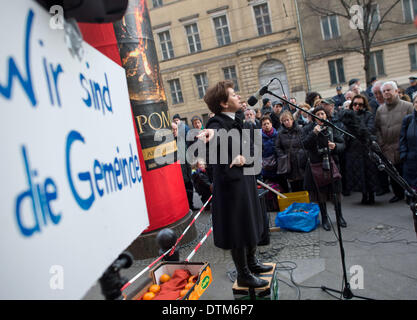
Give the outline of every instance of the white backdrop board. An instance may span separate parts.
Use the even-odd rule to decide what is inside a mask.
[[[0,168],[0,256],[2,261],[0,271],[0,299],[80,299],[116,258],[149,224],[125,73],[124,69],[87,44],[83,44],[85,54],[81,61],[71,55],[65,42],[64,30],[50,28],[51,15],[33,0],[10,1],[1,11],[0,48],[0,130],[1,147]]]

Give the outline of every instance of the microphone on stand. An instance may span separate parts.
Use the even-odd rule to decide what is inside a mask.
[[[247,101],[250,106],[254,106],[262,96],[266,94],[268,90],[269,85],[270,85],[275,78],[274,78],[270,80],[268,84],[262,87],[253,95]]]

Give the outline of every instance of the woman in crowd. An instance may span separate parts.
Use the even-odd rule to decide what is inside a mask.
[[[285,111],[280,115],[280,120],[282,124],[282,128],[276,140],[275,144],[278,161],[286,161],[286,177],[290,184],[292,192],[303,191],[304,173],[307,159],[306,154],[301,142],[301,129],[294,120],[293,114],[289,111]]]
[[[342,189],[340,175],[338,168],[338,153],[343,152],[344,146],[344,140],[338,131],[334,130],[330,127],[325,127],[319,120],[314,119],[315,127],[309,126],[310,130],[305,130],[303,135],[302,142],[305,148],[308,152],[309,161],[307,162],[305,178],[304,182],[306,187],[309,192],[311,201],[317,202],[320,208],[323,228],[328,232],[330,228],[328,219],[326,201],[331,199],[334,203],[335,209],[339,211],[339,223],[341,227],[346,227],[346,223],[342,215],[341,202],[341,193]],[[328,116],[325,110],[322,106],[317,106],[312,113],[321,119],[327,120]],[[333,184],[331,179],[330,170],[333,167]],[[334,193],[338,201],[332,197]],[[328,156],[327,150],[331,153]]]
[[[362,204],[375,204],[375,194],[378,183],[378,171],[376,166],[373,161],[369,158],[368,153],[367,144],[369,145],[372,139],[375,140],[374,135],[374,117],[367,99],[363,94],[354,96],[349,108],[350,112],[345,110],[342,122],[343,121],[345,129],[359,139],[354,139],[345,135],[345,153],[346,173],[346,187],[348,192],[355,191],[362,192]]]
[[[322,99],[321,95],[317,92],[310,92],[306,94],[305,103],[307,103],[309,105],[314,107],[315,102],[320,99]]]
[[[278,177],[276,173],[277,167],[277,161],[275,149],[275,141],[277,137],[277,130],[272,127],[272,122],[270,116],[263,116],[261,120],[262,132],[262,170],[261,174],[265,182],[271,181],[272,182],[276,182]]]
[[[296,113],[294,114],[294,118],[297,119],[297,124],[302,127],[303,127],[309,123],[311,121],[307,113],[303,112],[298,109]],[[302,103],[298,106],[304,110],[309,111],[311,108],[311,106],[305,103]]]
[[[203,126],[203,122],[201,118],[200,117],[196,115],[197,116],[193,116],[191,120],[192,125],[194,129],[200,129],[200,130],[204,128]]]
[[[403,120],[400,138],[400,157],[403,162],[403,176],[409,185],[417,191],[417,96],[413,99],[414,112],[411,114],[406,116]]]

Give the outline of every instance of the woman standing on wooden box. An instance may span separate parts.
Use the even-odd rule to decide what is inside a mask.
[[[248,137],[242,139],[242,121],[234,114],[241,108],[240,96],[235,93],[233,87],[233,81],[221,81],[207,90],[204,100],[210,110],[216,115],[209,120],[203,133],[198,136],[206,142],[210,141],[207,157],[207,161],[213,169],[213,191],[212,214],[214,243],[217,247],[230,250],[237,272],[237,285],[243,287],[262,287],[268,285],[267,281],[259,278],[254,274],[267,272],[272,270],[272,266],[263,265],[256,258],[256,248],[261,239],[263,230],[263,217],[257,190],[255,176],[256,172],[249,173],[244,167],[249,167],[243,154],[243,140],[249,141]],[[235,139],[221,139],[222,134],[229,135],[235,135]],[[215,163],[208,157],[215,152],[217,155]],[[215,150],[210,149],[214,146]]]

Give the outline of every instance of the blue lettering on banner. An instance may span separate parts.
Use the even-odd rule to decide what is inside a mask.
[[[26,176],[28,185],[28,189],[19,194],[16,199],[15,206],[15,211],[17,223],[20,231],[24,236],[28,237],[32,236],[35,232],[41,232],[41,227],[47,225],[49,220],[55,225],[59,223],[61,219],[61,213],[54,213],[51,207],[51,202],[57,199],[58,197],[57,187],[53,179],[49,177],[45,179],[43,185],[40,183],[36,183],[35,180],[38,174],[36,170],[32,170],[30,166],[29,159],[25,146],[22,146],[22,153]],[[26,201],[30,201],[32,213],[22,211],[22,204]],[[23,222],[23,218],[24,214],[26,218],[26,223]],[[32,220],[29,226],[28,220]],[[30,217],[34,219],[27,219]]]
[[[78,173],[78,179],[82,182],[88,182],[89,189],[89,196],[86,198],[81,197],[77,189],[74,178],[76,176],[71,169],[71,153],[73,144],[77,141],[81,142],[85,145],[85,140],[79,132],[73,130],[67,135],[66,150],[66,168],[69,185],[74,198],[81,209],[85,210],[89,210],[95,201],[97,193],[100,198],[106,195],[122,190],[128,186],[131,187],[142,182],[142,177],[140,173],[140,168],[138,156],[133,154],[131,144],[129,144],[130,152],[129,158],[125,158],[118,156],[115,157],[113,162],[101,162],[97,159],[94,159],[91,172],[85,171]],[[119,150],[117,146],[117,152],[119,155]],[[118,178],[122,175],[122,179]]]
[[[84,166],[85,158],[81,150],[88,147],[86,139],[77,131],[73,130],[67,135],[65,143],[65,159],[66,173],[71,193],[79,207],[85,211],[90,210],[96,200],[116,192],[121,192],[129,188],[134,188],[142,183],[142,179],[138,155],[133,153],[131,143],[124,156],[119,150],[119,146],[115,146],[116,153],[105,161],[94,159],[82,170],[76,172],[71,164],[71,158],[81,159]],[[14,206],[15,220],[19,231],[26,238],[42,232],[45,227],[59,224],[62,220],[63,213],[57,209],[59,197],[57,180],[51,177],[43,177],[31,164],[27,145],[21,145],[21,154],[26,182],[20,193],[16,195]],[[44,83],[39,86],[48,92],[45,96],[51,106],[63,107],[58,84],[64,73],[62,65],[56,61],[52,63],[44,56],[40,57],[40,72],[32,73],[31,54],[31,44],[32,30],[35,20],[34,10],[29,9],[26,19],[23,50],[23,62],[20,66],[15,56],[10,55],[5,62],[5,68],[0,69],[0,96],[8,100],[13,100],[13,89],[20,88],[34,109],[40,104],[34,89],[33,83],[40,83],[34,76],[43,75]],[[114,114],[107,72],[103,72],[103,76],[100,80],[87,78],[83,73],[79,73],[79,82],[81,86],[81,104],[92,110],[98,111],[104,115]],[[38,48],[46,49],[46,44],[42,39],[38,39]],[[87,69],[90,69],[90,64],[86,63]]]
[[[8,81],[6,86],[0,85],[0,94],[4,96],[6,99],[10,100],[12,95],[13,87],[13,79],[16,77],[22,86],[29,100],[34,107],[36,106],[37,102],[33,87],[31,74],[30,55],[30,37],[34,14],[32,10],[29,10],[26,26],[25,43],[24,57],[25,63],[25,67],[26,77],[24,77],[18,68],[13,58],[14,57],[9,57],[8,64]]]
[[[87,107],[93,106],[95,110],[103,112],[103,116],[107,112],[113,113],[113,108],[110,95],[110,91],[106,72],[105,74],[104,72],[105,84],[101,85],[97,82],[91,79],[87,80],[85,76],[81,72],[79,76],[80,83],[86,94],[86,96],[81,98],[84,103]]]

